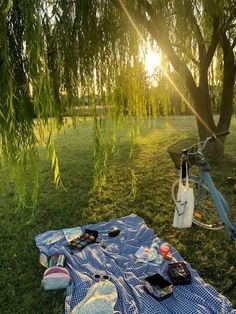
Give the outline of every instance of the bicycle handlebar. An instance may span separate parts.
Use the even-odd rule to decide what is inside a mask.
[[[226,136],[231,133],[229,131],[225,131],[225,132],[218,133],[216,134],[212,134],[210,138],[209,139],[210,142],[213,142],[217,139],[215,138]]]
[[[208,136],[205,140],[195,144],[188,148],[183,150],[182,151],[183,154],[196,155],[202,152],[209,141],[210,142],[214,142],[217,138],[221,137],[226,136],[231,133],[228,131],[224,131],[226,132],[222,132],[214,134],[212,134],[209,138]],[[190,153],[191,149],[196,148],[200,145],[198,144],[202,145],[201,150],[197,149],[198,150]]]

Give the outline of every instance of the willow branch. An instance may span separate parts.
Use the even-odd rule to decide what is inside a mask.
[[[231,47],[232,47],[232,49],[235,47],[236,43],[236,37],[235,37]]]
[[[175,47],[178,49],[179,49],[180,52],[185,54],[187,58],[191,61],[192,61],[198,68],[200,64],[199,62],[191,53],[184,50],[183,47],[183,46],[175,44],[172,45],[174,49]]]
[[[147,0],[142,0],[141,3],[143,7],[146,12],[151,18],[150,20],[143,14],[136,10],[132,10],[126,6],[125,9],[126,11],[127,9],[129,14],[137,24],[137,22],[143,26],[150,34],[154,38],[161,49],[166,55],[177,72],[183,74],[186,81],[186,84],[189,90],[190,90],[195,94],[197,94],[197,87],[192,75],[192,74],[186,65],[178,56],[175,52],[169,38],[168,30],[167,30],[166,26],[161,18],[151,5]],[[120,12],[124,12],[124,3],[119,0],[110,0]]]
[[[191,20],[193,24],[193,31],[196,37],[197,43],[198,43],[199,53],[200,63],[205,57],[206,53],[205,40],[203,36],[199,25],[195,16],[193,12],[194,11],[193,7],[190,13],[191,17]]]
[[[220,35],[219,37],[220,32],[219,21],[219,17],[215,18],[213,28],[210,45],[209,46],[206,55],[206,64],[205,64],[207,68],[208,68],[211,62],[218,44],[220,39]]]

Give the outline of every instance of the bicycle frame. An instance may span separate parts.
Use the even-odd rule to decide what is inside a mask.
[[[218,134],[214,134],[211,136],[191,147],[189,149],[183,150],[183,155],[187,155],[189,156],[193,155],[198,155],[200,158],[198,165],[199,171],[199,176],[191,176],[194,180],[196,182],[200,185],[204,183],[208,188],[214,203],[217,213],[224,225],[225,230],[228,235],[229,239],[234,241],[236,244],[236,223],[234,224],[231,223],[228,216],[229,208],[228,203],[220,192],[216,187],[210,175],[209,171],[204,171],[201,166],[202,162],[206,162],[203,152],[204,149],[210,141],[215,141],[217,137],[223,136],[229,134],[228,130],[227,132],[220,133]],[[195,150],[199,144],[202,148]]]
[[[209,168],[204,155],[203,151],[209,142],[214,142],[220,137],[224,137],[230,133],[229,131],[225,131],[220,133],[214,134],[202,141],[188,147],[185,146],[182,150],[182,155],[180,159],[180,164],[176,161],[176,157],[178,157],[178,151],[175,150],[175,146],[179,150],[179,141],[168,149],[168,151],[175,165],[178,170],[185,169],[181,167],[187,162],[190,167],[197,164],[199,171],[197,175],[189,175],[189,179],[193,181],[196,185],[196,191],[199,191],[199,197],[196,195],[196,208],[198,208],[198,201],[200,196],[204,196],[201,191],[208,191],[208,197],[210,197],[213,202],[213,207],[211,206],[212,210],[216,211],[216,214],[220,220],[219,222],[208,224],[197,219],[201,217],[201,213],[196,210],[196,220],[193,216],[193,222],[201,227],[212,230],[220,230],[224,226],[226,232],[230,240],[234,241],[236,246],[236,216],[233,224],[228,215],[230,209],[227,202],[224,197],[221,193],[216,187],[213,181],[209,172]],[[176,202],[177,187],[179,183],[179,180],[176,180],[172,186],[172,196],[174,201]],[[185,174],[183,170],[182,174],[182,178],[184,178]],[[206,211],[208,208],[206,205]]]
[[[236,226],[233,225],[230,221],[228,217],[229,207],[227,202],[223,196],[220,192],[216,187],[209,173],[209,172],[201,170],[200,165],[199,167],[199,175],[197,176],[191,176],[194,180],[196,182],[199,184],[203,184],[204,183],[208,188],[211,195],[218,215],[223,223],[224,223],[224,227],[230,239],[236,242]]]

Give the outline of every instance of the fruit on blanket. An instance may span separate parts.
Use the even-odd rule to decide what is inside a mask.
[[[169,246],[167,244],[163,243],[160,247],[160,253],[164,255],[168,254],[170,250],[169,251]]]
[[[159,251],[160,249],[160,254],[166,259],[170,260],[172,259],[172,255],[170,251],[169,245],[167,243],[163,243],[163,245],[162,243],[160,247]]]
[[[163,256],[164,258],[164,259],[168,260],[172,260],[172,258],[173,258],[171,253],[169,253]]]

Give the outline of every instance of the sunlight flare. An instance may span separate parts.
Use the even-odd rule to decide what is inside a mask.
[[[149,76],[152,76],[155,72],[156,69],[160,66],[161,58],[159,53],[158,52],[151,49],[148,49],[148,50],[145,56],[145,68]]]
[[[193,106],[186,98],[182,92],[181,92],[173,81],[163,67],[159,64],[160,67],[165,76],[175,90],[182,99],[187,106],[200,122],[201,123],[202,123],[209,132],[210,133],[214,133],[214,131],[209,128],[209,127],[201,117],[196,111]],[[139,30],[124,4],[123,4],[122,0],[118,0],[124,12],[131,23],[135,30],[139,36],[144,45],[147,44],[146,41]]]

